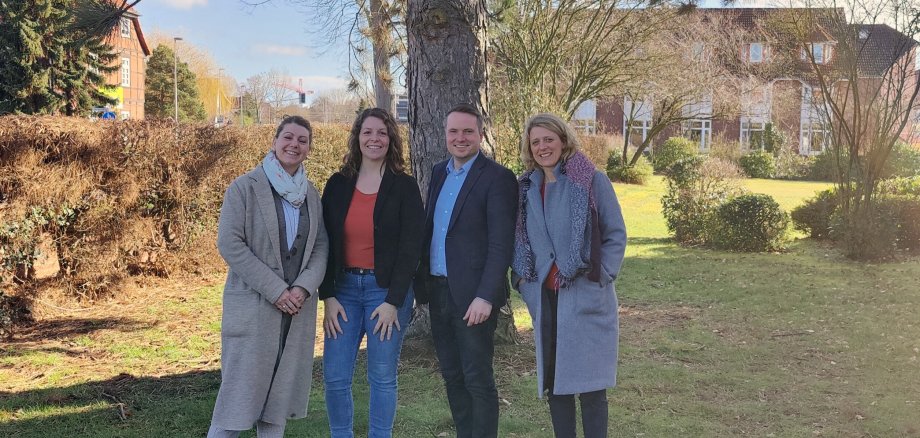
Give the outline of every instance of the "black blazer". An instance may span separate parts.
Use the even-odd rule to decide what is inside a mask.
[[[374,231],[374,264],[376,279],[379,286],[389,289],[385,301],[398,307],[403,304],[417,268],[421,244],[424,215],[419,188],[416,179],[406,174],[396,174],[386,169],[378,191],[373,215]],[[323,191],[322,200],[324,221],[330,242],[326,276],[319,289],[320,299],[335,297],[335,283],[337,275],[344,266],[344,224],[357,182],[357,176],[348,177],[339,172],[330,177]]]
[[[480,153],[473,163],[461,189],[453,209],[446,236],[446,259],[450,291],[457,308],[465,312],[476,296],[492,303],[494,310],[506,303],[509,291],[507,272],[512,260],[518,199],[516,178],[512,172]],[[429,298],[427,280],[430,274],[430,253],[433,225],[433,212],[446,177],[447,160],[434,165],[427,197],[425,229],[419,268],[415,284],[416,301],[427,304]]]

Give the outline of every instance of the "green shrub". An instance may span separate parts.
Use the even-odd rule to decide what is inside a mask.
[[[915,253],[920,252],[920,198],[913,197],[897,196],[899,197],[883,198],[881,204],[888,204],[886,209],[892,212],[897,219],[897,238],[896,245],[898,249]]]
[[[896,195],[901,196],[916,197],[920,198],[920,176],[916,176],[912,177],[904,177],[888,179],[880,181],[876,192],[881,195]]]
[[[652,165],[655,172],[664,172],[673,164],[683,159],[698,155],[698,145],[694,142],[684,137],[671,137],[660,145],[655,147],[652,161]]]
[[[830,236],[831,221],[831,217],[838,205],[838,198],[834,189],[829,189],[817,193],[815,197],[810,199],[806,200],[804,204],[793,209],[791,216],[795,229],[808,233],[811,238],[826,238]]]
[[[640,156],[634,165],[624,165],[622,161],[622,155],[617,151],[611,151],[608,157],[606,171],[607,176],[611,181],[632,184],[644,185],[652,175],[653,171],[652,166],[644,156]]]
[[[888,202],[881,202],[877,200],[873,208],[868,210],[864,209],[858,213],[852,213],[849,217],[845,217],[841,209],[837,209],[831,217],[831,223],[830,238],[840,243],[845,254],[849,258],[857,260],[880,260],[893,258],[896,253],[898,237],[898,212],[893,209],[894,205]]]
[[[709,233],[715,246],[724,249],[748,252],[768,251],[781,249],[785,239],[789,216],[771,196],[763,194],[747,194],[732,198],[721,204],[716,210],[712,220],[709,224],[710,228]]]
[[[902,142],[897,142],[894,146],[882,172],[883,177],[887,178],[908,177],[912,177],[920,175],[920,150]]]
[[[772,123],[767,123],[765,126],[762,139],[764,151],[772,153],[777,156],[779,152],[786,149],[785,146],[787,142],[787,136]]]
[[[742,192],[739,182],[742,175],[739,169],[731,163],[724,160],[696,156],[675,162],[669,170],[667,178],[667,191],[661,200],[665,219],[668,228],[678,242],[685,244],[704,244],[710,241],[707,225],[717,207],[725,200]]]
[[[786,147],[778,151],[774,151],[776,168],[775,178],[791,180],[804,180],[809,178],[811,169],[815,158],[801,155],[793,148]]]
[[[808,172],[808,179],[814,181],[835,181],[838,172],[837,161],[837,157],[832,151],[828,150],[823,153],[816,156],[811,163],[811,166]],[[841,158],[841,162],[845,163],[847,159],[844,155]]]
[[[773,154],[765,151],[755,151],[741,157],[739,161],[740,166],[748,177],[753,178],[771,178],[775,175],[776,167]]]
[[[738,164],[742,155],[742,149],[739,141],[735,140],[727,140],[723,137],[713,138],[713,139],[710,145],[708,156],[730,162],[736,165]]]

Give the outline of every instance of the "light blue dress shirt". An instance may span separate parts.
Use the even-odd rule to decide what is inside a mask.
[[[433,216],[433,227],[430,251],[430,274],[437,276],[447,276],[446,249],[446,240],[448,227],[457,198],[472,165],[478,157],[478,153],[458,169],[454,169],[454,159],[448,160],[446,167],[446,178],[437,199]]]

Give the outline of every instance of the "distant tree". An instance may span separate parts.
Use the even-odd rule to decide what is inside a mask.
[[[271,87],[269,79],[266,73],[262,73],[247,78],[245,85],[245,89],[243,105],[246,108],[246,112],[259,124],[263,123],[262,116],[262,108],[267,103],[269,90]]]
[[[105,74],[117,70],[118,66],[113,66],[116,56],[104,39],[108,34],[103,31],[90,32],[80,12],[88,4],[70,0],[11,0],[0,2],[0,17],[4,17],[0,30],[0,113],[13,112],[31,114],[58,114],[75,115],[93,107],[112,101],[98,91],[105,85]]]
[[[175,116],[175,98],[173,72],[174,64],[173,50],[164,44],[160,44],[154,50],[147,63],[147,75],[145,95],[145,112],[147,118],[171,118]],[[177,65],[178,85],[179,117],[180,121],[196,120],[200,121],[206,118],[205,110],[199,96],[195,75],[189,69],[185,62],[179,61]]]

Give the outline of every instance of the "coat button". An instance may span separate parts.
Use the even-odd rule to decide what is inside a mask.
[[[293,247],[290,251],[292,255],[296,255],[297,251],[297,247]],[[290,259],[290,256],[288,256],[288,259]]]
[[[550,253],[550,259],[554,259],[554,254],[552,253]]]

